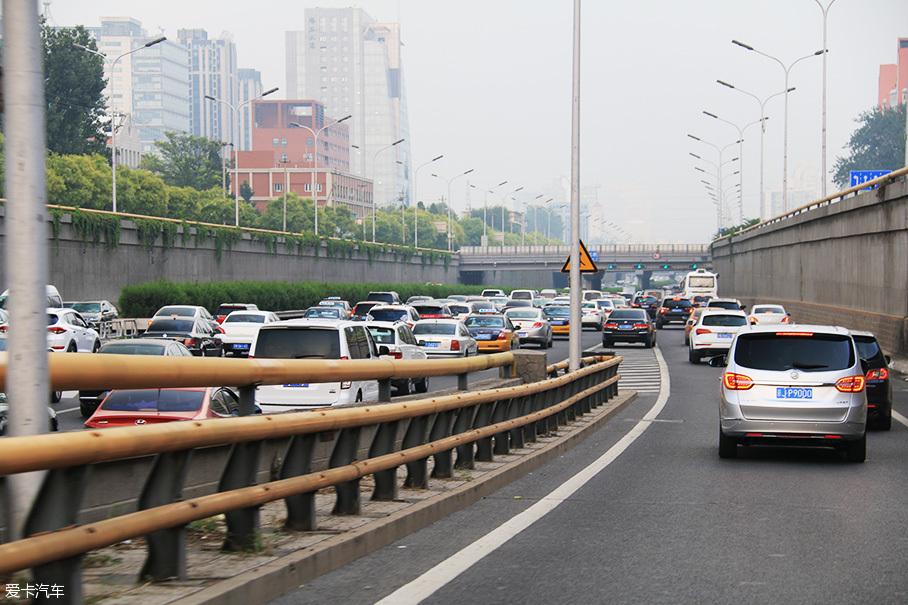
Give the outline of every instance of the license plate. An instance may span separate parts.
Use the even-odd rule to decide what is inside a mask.
[[[527,332],[518,332],[518,336],[521,337],[525,337],[527,336]]]
[[[249,348],[249,344],[234,344],[233,347],[235,349],[244,350],[248,350]]]
[[[621,330],[629,330],[633,329],[633,326],[631,325],[620,325],[619,328]]]
[[[813,392],[812,388],[806,387],[777,387],[776,391],[777,393],[776,397],[779,399],[812,399]]]
[[[561,320],[555,320],[550,322],[552,323],[550,324],[560,326],[565,324],[565,322]]]
[[[293,384],[285,384],[284,387],[298,387],[305,388],[309,387],[309,383],[295,383]]]
[[[439,343],[437,342],[426,342],[425,346],[428,348],[437,348],[439,347]]]
[[[732,339],[734,336],[734,334],[728,333],[719,333],[718,332],[717,337],[721,339]]]
[[[491,338],[491,334],[485,333],[475,334],[475,339],[478,340],[490,340]]]

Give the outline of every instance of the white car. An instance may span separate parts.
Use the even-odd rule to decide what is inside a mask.
[[[370,309],[366,317],[366,321],[404,321],[412,328],[415,323],[420,320],[419,314],[414,307],[408,305],[398,304],[390,305],[382,304],[374,306]]]
[[[582,329],[591,326],[600,331],[602,330],[605,315],[597,303],[598,299],[594,300],[583,301],[581,305],[582,320],[581,318]]]
[[[260,326],[280,320],[277,315],[270,311],[247,310],[236,310],[227,315],[220,327],[225,332],[221,337],[225,354],[240,355],[244,356],[248,355],[251,345]]]
[[[73,309],[57,308],[47,308],[48,325],[47,323],[47,342],[48,348],[56,352],[75,352],[92,353],[97,352],[101,345],[99,333],[91,328],[81,315]]]
[[[604,315],[604,319],[607,319],[609,315],[617,306],[614,299],[604,298],[606,299],[600,299],[593,301],[597,305]]]
[[[479,312],[478,306],[476,304],[468,302],[456,302],[448,305],[449,308],[454,315],[454,318],[462,321],[464,319],[468,316]]]
[[[269,323],[260,327],[249,353],[249,358],[264,359],[378,359],[379,352],[364,323],[344,320],[293,319]],[[265,413],[330,407],[364,401],[376,400],[378,396],[378,380],[313,383],[291,383],[280,385],[261,385],[256,388],[255,403]]]
[[[426,319],[416,323],[413,329],[414,334],[418,340],[425,342],[424,349],[429,356],[448,357],[465,357],[478,354],[478,344],[462,321],[451,319]]]
[[[429,358],[408,325],[404,322],[387,322],[373,321],[365,324],[377,346],[386,346],[389,354],[379,356],[382,359],[416,360]],[[399,395],[407,395],[413,390],[420,393],[428,392],[429,377],[422,378],[406,378],[392,380],[392,385]]]
[[[154,319],[162,317],[190,317],[204,320],[208,323],[219,333],[217,320],[205,307],[193,305],[168,305],[159,309],[149,321],[149,326]]]
[[[695,364],[705,357],[713,357],[727,353],[738,330],[749,323],[747,316],[743,311],[707,308],[701,314],[697,322],[690,331],[689,340],[689,361]]]
[[[782,324],[788,324],[792,321],[790,316],[781,305],[773,304],[757,304],[752,307],[749,317],[751,325]]]

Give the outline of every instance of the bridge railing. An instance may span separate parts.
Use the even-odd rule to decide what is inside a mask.
[[[657,252],[662,255],[676,254],[681,255],[688,255],[692,254],[701,255],[709,253],[709,244],[610,244],[608,245],[588,245],[587,250],[592,251],[598,251],[600,256],[615,255],[651,255]],[[459,250],[462,255],[470,255],[497,256],[554,255],[567,257],[570,253],[570,246],[463,246]]]
[[[556,366],[549,366],[549,379],[524,385],[396,403],[272,415],[161,424],[0,439],[0,477],[40,470],[47,472],[22,534],[27,537],[0,545],[0,575],[31,568],[36,583],[67,586],[68,597],[81,595],[81,556],[88,551],[144,535],[148,551],[140,576],[151,578],[181,577],[186,573],[185,525],[223,513],[227,524],[226,550],[244,550],[256,547],[259,505],[283,499],[287,508],[287,529],[316,530],[315,492],[332,485],[336,493],[335,514],[350,515],[360,513],[360,478],[374,476],[373,500],[394,500],[398,494],[397,467],[407,465],[406,487],[428,488],[428,457],[433,457],[432,478],[452,478],[454,467],[473,468],[475,461],[492,460],[592,410],[617,394],[619,357],[590,357],[579,370],[558,376]],[[139,361],[143,371],[136,376],[135,367],[118,368],[113,356],[61,356],[51,364],[53,389],[86,388],[99,384],[121,388],[218,384],[277,384],[301,380],[348,380],[424,376],[430,363],[438,367],[435,371],[452,373],[479,366],[507,365],[514,355],[506,353],[465,360],[319,362],[311,360],[251,360],[147,358]],[[91,469],[114,461],[124,464],[128,473],[145,473],[144,487],[136,499],[137,511],[83,525],[77,524]],[[211,451],[222,452],[217,492],[182,500],[183,485],[193,457]],[[281,463],[272,480],[257,486],[261,453],[266,443],[282,444]],[[313,472],[313,457],[318,443],[333,442],[327,468]],[[5,386],[5,355],[0,356],[1,386]]]

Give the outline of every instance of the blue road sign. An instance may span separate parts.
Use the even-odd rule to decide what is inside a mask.
[[[598,251],[596,250],[590,252],[590,256],[591,256],[594,262],[598,262],[599,258],[598,257]]]
[[[891,172],[890,170],[863,170],[859,171],[850,171],[850,186],[853,187],[885,175]],[[872,188],[869,187],[863,190],[869,190]]]

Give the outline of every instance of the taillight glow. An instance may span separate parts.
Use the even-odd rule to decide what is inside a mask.
[[[786,316],[782,318],[781,323],[789,323],[790,321],[790,316]]]
[[[874,369],[867,372],[866,377],[867,380],[884,380],[889,378],[889,371],[885,368],[881,368],[879,369]]]
[[[848,393],[855,393],[863,391],[865,387],[865,380],[864,376],[850,376],[848,377],[844,377],[836,381],[835,387],[838,391]]]
[[[723,382],[726,389],[733,390],[746,390],[752,388],[755,382],[748,376],[729,372],[723,373]]]
[[[604,325],[605,328],[614,329],[618,329],[618,324],[616,323],[608,323]]]
[[[48,331],[58,335],[66,333],[67,329],[60,327],[50,327],[49,326]]]
[[[532,328],[539,328],[543,327],[543,323],[541,322],[537,322],[532,325]]]
[[[814,333],[806,332],[777,332],[776,335],[781,336],[807,337],[812,337]]]
[[[634,329],[646,329],[649,327],[648,324],[643,323],[645,324],[634,324]]]
[[[183,344],[188,347],[194,346],[196,341],[192,338],[187,338],[183,340]]]
[[[699,328],[694,332],[698,335],[707,334],[711,333],[711,330],[703,328]]]
[[[505,331],[501,331],[498,336],[497,339],[500,340],[506,340],[507,338],[508,337],[506,332]]]

